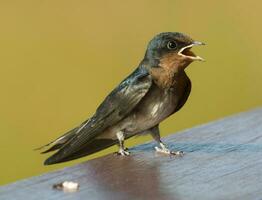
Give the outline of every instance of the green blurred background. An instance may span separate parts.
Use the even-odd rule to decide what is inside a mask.
[[[140,1],[136,0],[130,1],[115,0],[111,1],[63,0],[7,0],[0,0],[0,89],[1,93],[0,104],[0,154],[1,158],[0,171],[0,184],[4,184],[24,178],[67,166],[114,151],[115,147],[100,153],[72,162],[48,167],[41,165],[48,155],[41,155],[33,149],[47,143],[92,115],[98,105],[115,86],[134,69],[142,58],[148,41],[157,33],[167,31],[177,31],[187,33],[195,39],[209,44],[204,47],[195,48],[195,52],[206,59],[206,63],[198,62],[191,64],[187,71],[193,83],[193,89],[189,100],[184,108],[178,113],[161,124],[162,136],[235,113],[253,108],[262,104],[262,95],[261,91],[262,79],[262,50],[261,1],[228,0],[212,1],[208,0],[188,1],[165,0],[161,1]],[[129,146],[151,140],[149,136],[129,140]]]

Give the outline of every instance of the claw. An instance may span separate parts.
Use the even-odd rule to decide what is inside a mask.
[[[174,155],[183,156],[184,154],[184,152],[182,151],[171,151],[171,154]]]
[[[184,153],[181,151],[171,151],[162,143],[160,143],[160,147],[162,148],[156,147],[155,148],[155,149],[157,152],[166,154],[171,155],[177,155],[182,156]]]
[[[129,154],[131,153],[126,150],[120,149],[117,153],[117,155],[126,156],[131,155]]]

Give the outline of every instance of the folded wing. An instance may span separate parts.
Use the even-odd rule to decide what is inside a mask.
[[[61,145],[55,147],[60,150],[46,160],[45,163],[47,165],[65,161],[70,157],[80,157],[75,155],[80,152],[84,155],[83,151],[102,131],[118,122],[126,116],[132,111],[145,95],[148,91],[152,84],[151,77],[145,68],[139,67],[116,88],[109,94],[103,102],[98,108],[94,116],[84,123],[72,133],[67,141]],[[48,150],[53,150],[52,148]]]

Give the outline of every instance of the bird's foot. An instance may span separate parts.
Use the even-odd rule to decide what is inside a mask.
[[[130,152],[126,149],[128,148],[124,149],[119,149],[119,152],[118,150],[117,155],[126,156],[130,155]]]
[[[167,148],[163,143],[160,143],[160,147],[156,146],[155,149],[157,152],[169,155],[177,155],[182,156],[184,154],[183,151],[172,151]]]

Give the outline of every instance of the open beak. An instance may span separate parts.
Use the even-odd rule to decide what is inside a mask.
[[[182,48],[180,50],[178,53],[179,56],[180,54],[180,56],[188,58],[192,60],[205,61],[204,59],[199,56],[195,55],[191,50],[192,47],[195,46],[204,45],[206,44],[201,42],[195,41],[189,45]]]

